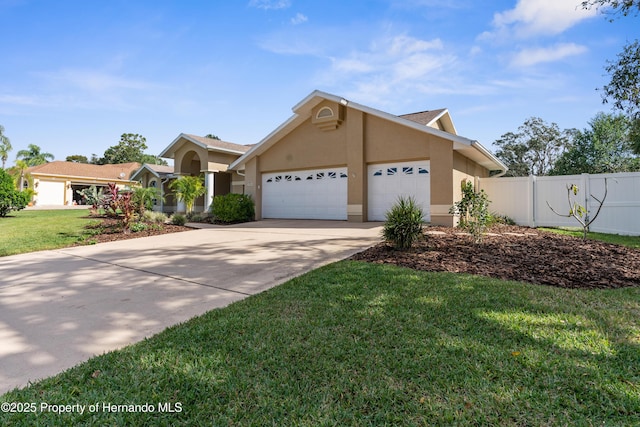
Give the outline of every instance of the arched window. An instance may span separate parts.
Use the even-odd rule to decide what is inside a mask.
[[[323,118],[332,117],[334,114],[332,109],[328,107],[322,107],[318,112],[316,116],[317,119]]]

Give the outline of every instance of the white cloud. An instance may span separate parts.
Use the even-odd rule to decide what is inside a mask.
[[[344,94],[362,102],[383,105],[391,98],[398,98],[398,94],[426,91],[434,91],[446,86],[445,82],[449,77],[457,61],[456,56],[444,49],[443,43],[440,39],[424,40],[404,34],[376,39],[367,49],[352,51],[345,55],[332,57],[332,67],[321,75],[321,80],[332,86],[343,86],[347,84],[351,89]],[[429,86],[424,85],[429,81]]]
[[[271,10],[284,9],[290,7],[292,1],[288,0],[251,0],[248,6],[266,10]]]
[[[561,33],[582,21],[596,16],[597,10],[585,10],[579,6],[577,0],[519,0],[515,8],[494,14],[492,25],[494,30],[481,34],[480,39],[496,39],[514,36],[524,38],[541,35],[549,36]]]
[[[297,25],[308,21],[308,17],[301,13],[297,13],[291,20],[291,22],[293,25]]]
[[[578,55],[587,52],[587,47],[573,43],[561,43],[551,47],[541,48],[530,48],[524,49],[517,53],[511,61],[511,65],[515,67],[529,67],[541,63],[558,61],[567,57]]]

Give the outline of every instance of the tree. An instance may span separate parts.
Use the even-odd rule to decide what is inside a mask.
[[[34,144],[29,144],[27,150],[21,150],[17,152],[17,158],[21,158],[29,166],[35,166],[47,163],[51,160],[54,160],[54,155],[46,152],[42,152],[40,147]]]
[[[586,173],[604,173],[627,172],[640,170],[640,158],[633,156],[632,131],[632,120],[621,114],[611,114],[599,113],[589,122],[590,128],[575,133],[572,146],[559,157],[550,173],[552,175],[566,175]]]
[[[4,134],[5,128],[0,124],[0,158],[2,162],[2,169],[5,169],[6,162],[8,158],[8,154],[12,149],[12,147],[9,138]]]
[[[220,140],[221,139],[217,136],[213,134],[208,134],[204,136],[206,137],[204,138],[207,138],[216,140]]]
[[[594,7],[601,12],[609,14],[627,16],[631,14],[637,15],[640,11],[640,0],[586,0],[581,3],[583,9],[590,9]]]
[[[127,133],[123,133],[118,144],[110,147],[105,150],[103,157],[98,160],[98,164],[117,164],[133,162],[139,162],[148,146],[146,144],[146,138],[139,134]]]
[[[610,82],[603,87],[603,102],[607,102],[611,99],[615,108],[625,112],[636,119],[640,119],[640,42],[636,40],[632,43],[625,45],[622,52],[618,54],[616,61],[609,61],[605,69],[611,78]]]
[[[565,151],[575,130],[565,130],[561,131],[556,123],[549,125],[540,118],[536,117],[531,117],[520,126],[517,133],[509,132],[493,143],[500,148],[495,155],[510,168],[506,175],[507,176],[547,175],[561,153]]]
[[[110,147],[105,150],[103,157],[99,159],[95,159],[95,154],[92,158],[92,163],[103,164],[117,164],[135,162],[141,163],[162,164],[167,165],[166,161],[161,159],[156,156],[145,154],[144,152],[148,147],[146,144],[146,138],[139,134],[125,133],[121,135],[119,144]]]
[[[174,190],[176,195],[177,200],[185,203],[186,211],[188,213],[192,212],[195,201],[197,198],[205,194],[206,190],[202,177],[192,176],[183,176],[170,183],[170,189]]]
[[[25,180],[31,184],[31,188],[33,188],[33,179],[27,170],[30,166],[26,161],[22,160],[16,160],[15,165],[8,169],[8,173],[13,177],[15,184],[16,189],[22,191],[25,186]]]
[[[163,159],[157,156],[149,154],[143,154],[143,155],[139,163],[143,163],[161,165],[168,165],[168,163]]]
[[[87,157],[83,155],[69,155],[71,156],[67,156],[65,160],[68,162],[81,163],[89,163],[89,161]]]
[[[29,193],[18,191],[15,187],[13,178],[3,169],[0,169],[0,217],[4,217],[12,210],[21,210],[28,204]]]

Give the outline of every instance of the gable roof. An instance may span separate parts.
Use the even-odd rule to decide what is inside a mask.
[[[391,114],[347,100],[341,97],[317,90],[306,97],[292,108],[294,115],[282,124],[229,166],[228,170],[243,170],[248,160],[263,153],[283,137],[292,131],[310,117],[312,109],[324,100],[335,102],[345,106],[419,131],[452,141],[454,150],[473,160],[490,171],[499,170],[504,173],[509,169],[498,159],[477,141],[457,135],[451,122],[452,132],[447,132],[404,117]],[[428,122],[431,123],[438,118],[448,116],[448,110],[440,110],[439,115]],[[416,114],[426,120],[429,114],[415,113],[411,115],[416,120]]]
[[[178,137],[173,140],[160,154],[159,157],[171,158],[175,158],[175,151],[185,143],[190,142],[209,151],[214,151],[233,154],[242,155],[252,147],[248,145],[242,145],[214,139],[210,138],[202,137],[190,134],[181,133]]]
[[[163,177],[172,176],[174,171],[174,167],[172,166],[165,165],[149,164],[145,163],[131,175],[131,180],[137,181],[140,179],[137,177],[145,171],[149,172],[153,175],[158,178]]]
[[[112,164],[100,165],[60,161],[53,161],[40,165],[31,167],[27,169],[30,174],[36,176],[61,176],[73,178],[89,178],[118,181],[128,181],[132,173],[141,166],[136,162],[117,164]]]
[[[457,134],[457,132],[449,114],[448,109],[444,108],[443,109],[431,110],[401,115],[398,116],[398,117],[438,129],[440,129],[453,134]]]

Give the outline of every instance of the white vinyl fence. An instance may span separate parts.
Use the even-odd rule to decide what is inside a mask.
[[[589,209],[591,218],[596,213],[599,203],[590,196],[592,195],[601,201],[605,191],[605,178],[607,181],[608,193],[600,214],[590,227],[590,231],[627,235],[640,235],[640,173],[630,173],[569,175],[565,176],[478,178],[477,187],[486,192],[491,202],[489,211],[511,217],[517,224],[534,227],[543,226],[580,226],[575,219],[558,216],[552,212],[547,203],[559,213],[569,214],[569,205],[567,197],[567,186],[573,184],[578,185],[579,191],[577,195],[571,194],[571,198]]]

